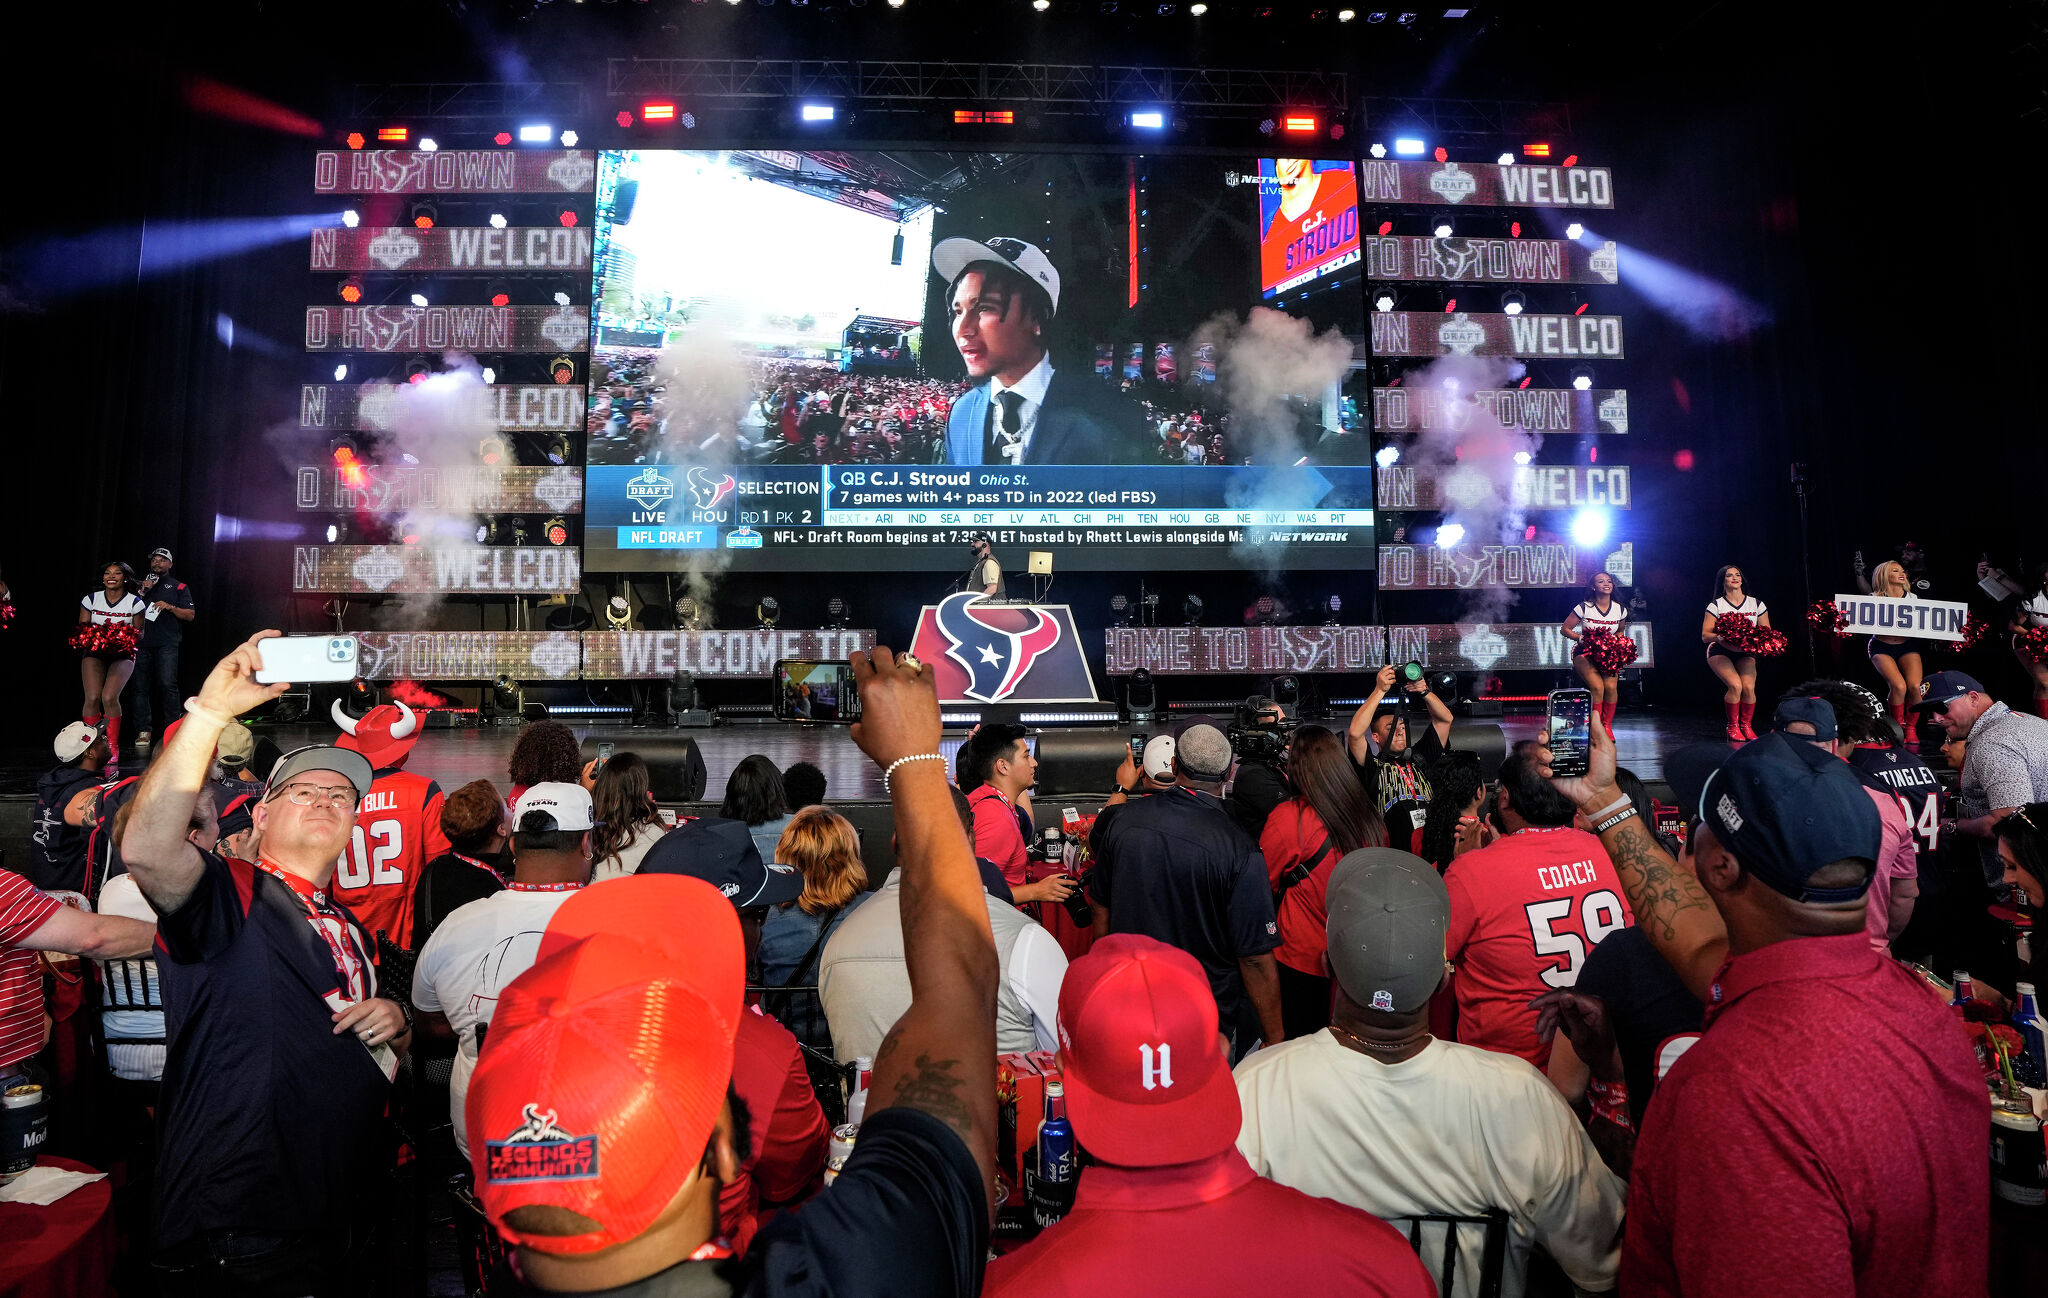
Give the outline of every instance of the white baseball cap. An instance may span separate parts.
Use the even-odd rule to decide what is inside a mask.
[[[595,827],[594,806],[590,793],[577,784],[564,782],[544,782],[530,786],[518,799],[514,809],[513,828],[516,834],[529,812],[538,811],[545,812],[553,818],[555,830],[573,832],[587,831]]]
[[[1143,749],[1142,771],[1145,776],[1160,782],[1174,782],[1173,763],[1176,751],[1176,741],[1172,735],[1159,735],[1151,738]]]
[[[99,737],[100,733],[97,728],[82,721],[77,721],[69,724],[57,734],[53,746],[54,754],[60,762],[72,762],[84,754]]]
[[[999,236],[984,241],[962,238],[945,239],[933,248],[933,267],[949,284],[975,262],[995,262],[1009,267],[1040,286],[1047,294],[1053,310],[1057,314],[1060,292],[1060,278],[1056,269],[1042,251],[1034,245],[1007,236]]]

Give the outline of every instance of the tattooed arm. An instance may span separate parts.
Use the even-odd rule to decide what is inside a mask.
[[[995,1000],[999,972],[984,893],[962,826],[955,812],[943,761],[922,760],[898,765],[889,780],[897,830],[903,934],[913,1001],[877,1051],[868,1112],[899,1106],[919,1109],[941,1120],[959,1134],[977,1163],[984,1187],[992,1184],[995,1146]],[[853,666],[862,701],[862,720],[851,729],[855,742],[884,769],[901,757],[938,753],[942,727],[930,667],[912,671],[880,646],[870,656],[854,656]]]
[[[1706,1002],[1716,973],[1727,957],[1728,939],[1725,923],[1693,873],[1678,863],[1656,843],[1648,823],[1636,815],[1602,833],[1602,843],[1615,866],[1638,927],[1695,996]],[[1588,817],[1607,809],[1622,796],[1615,782],[1615,744],[1602,726],[1593,726],[1588,775],[1575,778],[1550,777],[1548,748],[1540,747],[1538,769]],[[1547,744],[1547,734],[1538,736],[1538,746]]]

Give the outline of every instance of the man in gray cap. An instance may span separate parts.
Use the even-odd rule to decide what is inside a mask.
[[[1540,1243],[1581,1291],[1611,1290],[1617,1276],[1625,1185],[1603,1165],[1583,1128],[1544,1075],[1519,1057],[1435,1039],[1428,1028],[1428,1003],[1445,979],[1450,896],[1435,868],[1407,852],[1368,847],[1348,854],[1335,867],[1329,884],[1328,957],[1335,987],[1330,1027],[1251,1056],[1235,1070],[1243,1116],[1237,1146],[1257,1172],[1306,1193],[1352,1205],[1386,1221],[1429,1214],[1480,1215],[1499,1207],[1513,1218],[1502,1293],[1522,1294],[1528,1254]],[[1460,1232],[1458,1261],[1446,1295],[1478,1293],[1485,1233],[1471,1227]],[[1440,1238],[1425,1241],[1420,1256],[1434,1269],[1444,1254]]]
[[[1138,933],[1182,948],[1202,963],[1217,1001],[1223,1030],[1231,1039],[1235,1058],[1259,1044],[1283,1039],[1277,966],[1272,952],[1280,944],[1266,867],[1256,843],[1234,822],[1221,799],[1222,785],[1234,758],[1229,740],[1214,726],[1199,723],[1178,736],[1172,767],[1175,785],[1125,805],[1092,837],[1097,862],[1087,878],[1097,934]]]

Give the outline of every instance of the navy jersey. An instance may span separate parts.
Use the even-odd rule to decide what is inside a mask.
[[[1867,786],[1893,795],[1899,800],[1915,840],[1918,871],[1924,889],[1930,881],[1939,878],[1938,861],[1941,835],[1940,786],[1935,771],[1915,754],[1901,748],[1875,743],[1859,745],[1851,752],[1850,763]]]

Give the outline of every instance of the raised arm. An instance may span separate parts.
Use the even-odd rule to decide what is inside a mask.
[[[1728,937],[1725,923],[1695,876],[1679,865],[1658,845],[1647,822],[1633,815],[1599,835],[1615,867],[1638,926],[1660,955],[1702,1003],[1708,1000],[1715,975],[1727,957]],[[1540,736],[1539,770],[1591,820],[1626,801],[1615,782],[1616,761],[1613,741],[1602,727],[1594,725],[1588,775],[1574,778],[1551,777],[1546,733]]]
[[[984,1185],[992,1184],[995,1146],[995,1001],[999,974],[993,939],[978,872],[952,801],[943,760],[917,760],[894,767],[889,783],[898,838],[903,941],[913,1000],[877,1050],[869,1112],[898,1106],[919,1109],[941,1120],[961,1136],[977,1164]],[[887,771],[899,758],[938,754],[942,728],[931,667],[913,666],[879,646],[867,655],[854,655],[852,665],[862,703],[862,719],[850,729],[856,744]]]
[[[1384,695],[1393,687],[1396,675],[1396,668],[1390,664],[1379,669],[1372,689],[1360,707],[1354,712],[1347,730],[1347,743],[1353,762],[1363,762],[1369,753],[1369,743],[1372,720]]]
[[[148,769],[136,794],[121,846],[122,856],[140,889],[161,912],[177,909],[192,893],[204,866],[198,851],[187,839],[192,811],[210,769],[219,734],[236,716],[288,690],[286,683],[263,685],[253,679],[259,665],[257,644],[281,633],[273,630],[259,632],[217,664],[202,686],[195,706]]]

